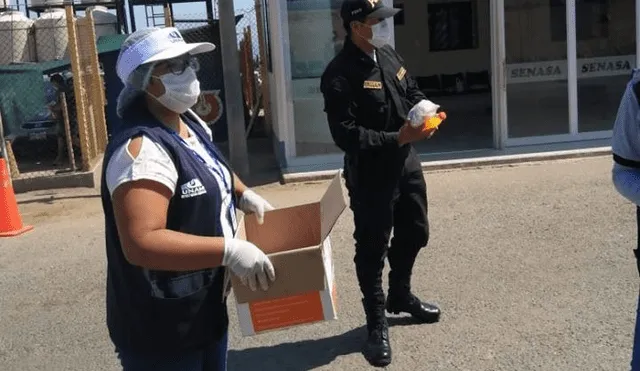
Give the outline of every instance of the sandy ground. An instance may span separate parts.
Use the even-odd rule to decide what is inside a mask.
[[[395,359],[389,370],[627,370],[630,359],[639,279],[631,253],[636,239],[634,207],[615,193],[610,180],[610,158],[596,158],[427,174],[432,234],[430,245],[420,254],[413,281],[415,292],[440,304],[444,314],[440,324],[416,325],[403,318],[392,318],[391,336]],[[18,195],[23,221],[36,227],[31,233],[15,238],[0,240],[0,370],[118,370],[118,364],[106,332],[104,320],[104,274],[105,266],[102,211],[96,190],[58,190]],[[370,370],[359,351],[364,337],[364,320],[353,266],[352,213],[346,209],[331,235],[338,283],[339,320],[246,338],[239,336],[233,296],[230,300],[231,327],[229,370]],[[287,206],[319,199],[328,182],[285,185],[272,184],[255,188],[276,206]]]

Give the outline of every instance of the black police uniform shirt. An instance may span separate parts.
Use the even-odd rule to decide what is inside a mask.
[[[102,202],[105,215],[105,227],[107,262],[107,326],[112,340],[117,349],[145,353],[171,352],[201,348],[219,341],[228,329],[226,297],[229,288],[225,267],[185,272],[152,271],[130,264],[124,256],[118,235],[111,198],[106,182],[106,165],[102,175]],[[199,180],[199,191],[196,197],[181,197],[181,189],[176,189],[175,196],[170,201],[167,218],[167,228],[185,233],[203,236],[224,236],[223,228],[218,211],[224,206],[217,180],[209,168],[175,137],[176,133],[169,130],[147,113],[135,118],[129,128],[113,136],[107,148],[104,161],[108,163],[115,150],[132,137],[142,134],[164,147],[173,160],[178,174],[178,185],[189,183],[195,179]],[[184,120],[207,150],[232,174],[231,168],[207,136],[203,127],[190,120]],[[232,178],[226,182],[236,203]]]
[[[426,97],[419,89],[415,80],[407,71],[403,60],[392,47],[387,46],[375,49],[375,61],[347,38],[342,49],[326,68],[321,78],[321,88],[324,98],[325,109],[331,134],[336,145],[345,152],[345,172],[354,169],[363,177],[374,177],[366,174],[379,174],[378,179],[401,167],[410,151],[411,145],[398,146],[398,131],[406,121],[407,114],[413,106]]]

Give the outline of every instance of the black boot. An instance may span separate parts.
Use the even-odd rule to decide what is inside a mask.
[[[368,337],[364,347],[363,354],[365,358],[372,366],[379,367],[384,367],[390,364],[392,360],[392,353],[389,340],[388,325],[384,312],[384,308],[380,305],[368,305],[363,299],[363,305],[365,309],[367,320]]]
[[[393,295],[390,291],[386,304],[386,310],[390,313],[394,314],[407,313],[422,323],[434,323],[439,321],[441,312],[439,308],[436,305],[425,302],[423,302],[414,295],[410,293],[401,296],[397,295]]]
[[[411,287],[410,283],[413,265],[417,253],[409,255],[404,259],[399,261],[395,260],[392,268],[389,274],[389,291],[386,303],[386,309],[389,313],[398,314],[403,312],[409,314],[422,323],[430,323],[439,322],[441,311],[436,305],[424,302],[411,293]]]

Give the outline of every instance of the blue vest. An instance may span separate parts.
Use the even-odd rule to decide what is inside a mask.
[[[107,262],[107,293],[106,297],[107,325],[111,339],[117,348],[140,352],[155,352],[183,350],[203,347],[219,340],[227,330],[228,321],[225,291],[225,267],[186,272],[154,271],[130,264],[124,256],[118,235],[111,199],[106,183],[105,176],[107,165],[115,150],[133,136],[144,134],[165,148],[174,161],[178,174],[177,186],[168,208],[167,229],[202,236],[223,236],[219,218],[222,202],[217,182],[207,167],[203,164],[161,124],[149,115],[140,115],[122,131],[114,135],[105,151],[101,190],[103,208],[104,212]],[[185,121],[201,140],[232,173],[228,164],[199,124]],[[206,193],[200,188],[195,197],[184,197],[180,187],[198,178]]]

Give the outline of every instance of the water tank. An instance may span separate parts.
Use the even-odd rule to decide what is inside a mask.
[[[87,11],[93,10],[94,25],[96,36],[96,41],[102,36],[118,34],[118,20],[116,15],[108,11],[107,7],[101,6],[92,6],[87,8]]]
[[[36,62],[35,47],[35,42],[33,32],[34,20],[27,18],[21,11],[8,11],[0,14],[0,65],[15,63],[32,62]]]
[[[30,0],[31,6],[32,7],[38,7],[57,6],[62,5],[64,4],[64,0]]]
[[[80,0],[80,3],[85,4],[98,4],[102,3],[105,4],[109,4],[109,3],[113,4],[117,1],[115,0]],[[1,1],[3,0],[0,0]]]
[[[68,34],[66,18],[66,14],[64,9],[47,9],[40,17],[35,20],[35,34],[37,58],[38,62],[42,62],[62,59],[67,56],[68,38]]]

